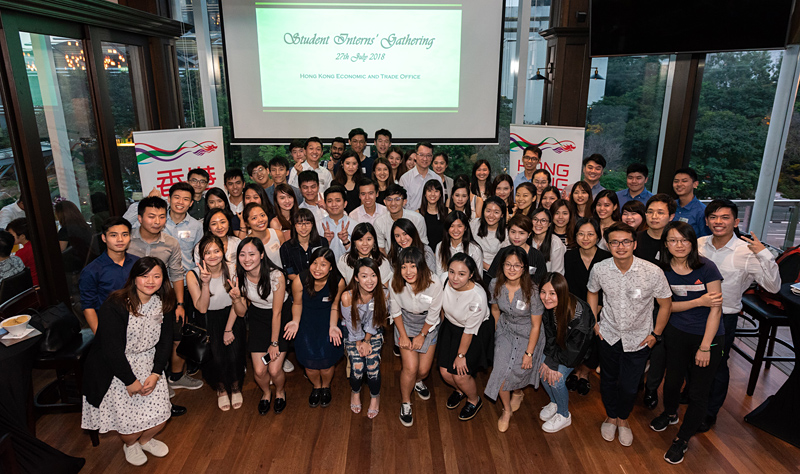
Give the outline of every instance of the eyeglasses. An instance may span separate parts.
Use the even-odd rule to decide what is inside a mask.
[[[402,195],[397,197],[386,197],[384,200],[384,202],[397,203],[399,203],[403,201]]]
[[[645,214],[651,216],[664,217],[668,215],[668,213],[664,211],[659,211],[647,210]]]
[[[539,161],[541,160],[537,157],[529,156],[523,156],[523,161]]]
[[[208,180],[204,180],[193,178],[189,180],[190,185],[191,184],[199,184],[206,185],[208,184]]]
[[[418,152],[417,157],[422,158],[424,158],[429,159],[433,157],[433,154],[419,154]]]
[[[504,263],[504,268],[508,270],[518,271],[522,269],[524,265],[518,264]]]
[[[675,246],[679,244],[682,245],[686,245],[690,243],[691,242],[687,239],[667,239],[666,241],[668,245]]]
[[[531,219],[533,223],[545,224],[549,224],[549,222],[550,222],[548,218],[544,218],[536,219],[538,218],[534,218],[532,219]]]
[[[624,240],[620,241],[616,240],[608,242],[609,246],[615,248],[620,246],[625,247],[630,247],[633,243],[635,241],[628,239]]]

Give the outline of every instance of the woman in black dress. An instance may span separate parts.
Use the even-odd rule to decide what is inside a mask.
[[[430,180],[425,183],[423,190],[423,199],[419,211],[425,220],[427,235],[429,243],[431,248],[435,248],[441,242],[443,233],[443,222],[446,217],[448,212],[445,206],[443,187],[439,181],[434,180]]]
[[[361,166],[358,155],[353,151],[348,149],[341,155],[341,165],[334,176],[332,184],[338,184],[344,187],[347,192],[345,198],[347,202],[345,209],[345,213],[350,213],[361,205],[358,184],[364,177],[361,170]]]

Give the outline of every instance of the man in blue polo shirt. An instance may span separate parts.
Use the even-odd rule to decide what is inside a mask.
[[[515,176],[513,182],[515,191],[518,186],[524,182],[531,182],[534,174],[540,162],[542,153],[540,148],[534,145],[530,145],[524,149],[522,161],[523,167],[523,171]]]
[[[705,220],[705,210],[706,206],[695,197],[694,192],[699,183],[698,175],[694,169],[686,167],[679,169],[674,173],[673,184],[673,188],[677,197],[677,208],[673,220],[689,223],[693,228],[698,238],[703,236],[710,235],[710,231]]]
[[[86,320],[93,333],[97,331],[98,319],[97,312],[110,293],[123,287],[134,263],[139,257],[127,253],[131,240],[132,225],[127,220],[121,217],[112,217],[103,222],[101,238],[107,247],[106,252],[99,256],[85,267],[81,273],[79,283],[81,305]]]
[[[648,178],[649,171],[646,165],[639,163],[633,163],[627,167],[626,174],[627,188],[616,192],[621,209],[629,200],[636,200],[646,205],[648,200],[653,194],[645,188]]]

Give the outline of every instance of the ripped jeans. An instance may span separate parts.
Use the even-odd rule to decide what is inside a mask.
[[[380,367],[381,357],[381,351],[383,343],[383,334],[380,333],[371,337],[370,341],[371,347],[371,352],[366,357],[362,357],[359,353],[355,342],[345,342],[345,349],[351,365],[350,378],[351,389],[355,393],[359,393],[362,385],[365,372],[367,377],[367,382],[370,392],[371,397],[376,397],[380,395],[381,377]]]

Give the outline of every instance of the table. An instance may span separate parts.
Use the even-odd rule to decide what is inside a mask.
[[[795,446],[800,448],[800,432],[797,428],[800,424],[800,375],[795,361],[795,367],[782,387],[759,406],[745,417],[745,421]],[[788,283],[781,286],[779,296],[783,300],[785,309],[790,321],[790,327],[796,362],[800,343],[800,296],[793,294],[790,288],[793,283]]]
[[[22,472],[77,473],[83,466],[86,460],[66,455],[33,436],[28,423],[29,411],[32,407],[32,363],[38,353],[41,335],[7,347],[0,343],[0,436],[10,432],[16,459]]]

